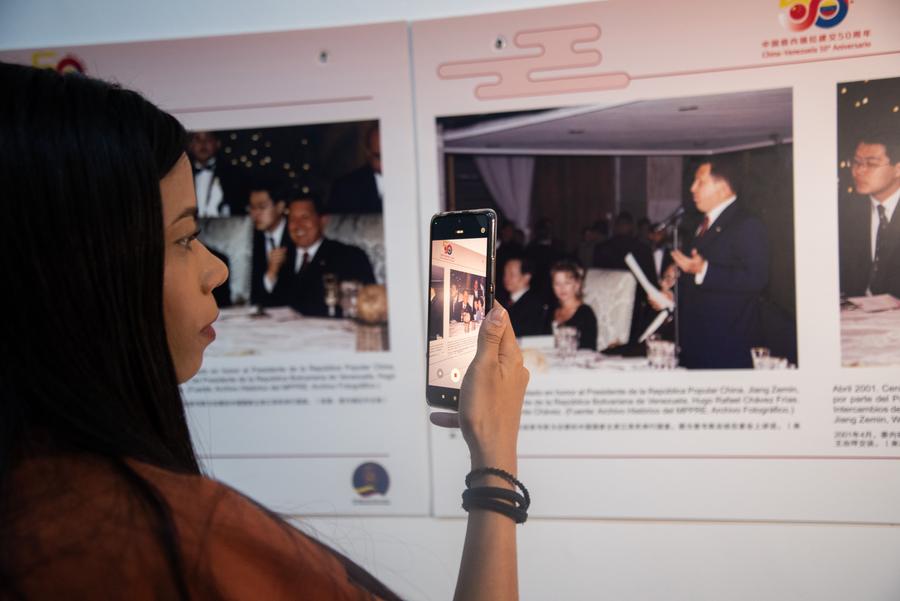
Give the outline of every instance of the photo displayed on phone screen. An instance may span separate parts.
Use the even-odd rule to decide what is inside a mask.
[[[429,351],[428,386],[458,389],[476,350],[478,332],[487,311],[486,303],[488,238],[484,237],[441,240],[432,240],[429,300],[428,339]]]

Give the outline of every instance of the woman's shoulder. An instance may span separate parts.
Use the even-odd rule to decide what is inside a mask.
[[[133,462],[135,469],[156,486],[169,501],[187,557],[193,557],[198,569],[207,575],[196,583],[202,593],[228,591],[228,597],[271,599],[289,598],[302,590],[305,598],[342,599],[370,598],[351,583],[345,567],[333,553],[245,495],[222,483],[203,476],[175,473],[150,465]],[[202,591],[203,586],[212,587],[211,591]]]
[[[34,552],[19,563],[23,573],[44,574],[24,584],[39,599],[45,585],[104,597],[102,590],[134,591],[171,581],[171,568],[161,536],[173,540],[181,557],[191,596],[278,599],[295,597],[302,590],[306,598],[365,599],[371,598],[350,583],[346,569],[333,553],[229,486],[201,475],[179,473],[130,459],[120,463],[89,457],[59,457],[51,459],[29,460],[16,474],[17,493],[16,533]],[[169,516],[174,530],[163,525],[151,508],[155,504]],[[136,493],[135,483],[146,490],[149,494]],[[112,564],[117,568],[107,575]]]
[[[596,321],[596,317],[594,312],[590,305],[586,303],[582,302],[578,308],[573,316],[573,319],[590,320]]]

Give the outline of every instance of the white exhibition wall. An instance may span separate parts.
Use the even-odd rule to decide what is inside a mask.
[[[562,3],[513,1],[436,3],[220,3],[32,3],[16,0],[0,5],[0,59],[45,64],[72,53],[93,73],[138,88],[193,128],[217,130],[380,120],[385,169],[385,230],[391,350],[375,355],[318,349],[275,355],[216,357],[208,361],[196,384],[185,388],[194,431],[208,471],[277,509],[301,516],[297,524],[366,566],[406,598],[438,600],[451,597],[466,523],[458,506],[467,460],[460,438],[428,427],[423,399],[425,224],[441,206],[443,151],[435,120],[446,117],[594,105],[625,106],[651,100],[698,98],[724,96],[790,89],[799,369],[786,371],[577,372],[534,369],[530,393],[552,395],[572,385],[607,389],[774,386],[794,390],[789,419],[746,420],[754,434],[715,430],[690,432],[540,430],[560,420],[527,416],[520,444],[520,473],[535,498],[529,522],[519,529],[520,587],[523,599],[707,600],[900,599],[900,453],[897,448],[836,447],[834,386],[899,386],[896,367],[841,367],[841,313],[837,300],[836,94],[838,82],[900,77],[900,6],[893,0],[855,0],[841,25],[789,32],[779,20],[781,4],[695,0],[689,3],[614,0],[500,14],[481,13]],[[216,378],[232,369],[263,371],[272,367],[359,370],[375,363],[385,378],[369,391],[380,398],[378,406],[338,407],[311,394],[311,405],[291,405],[297,390],[216,392]],[[356,466],[375,459],[390,473],[390,493],[364,498],[349,485]],[[817,35],[848,34],[846,47],[820,48]],[[529,48],[550,48],[540,60]]]

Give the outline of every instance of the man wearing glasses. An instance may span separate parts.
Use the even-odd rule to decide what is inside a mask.
[[[890,294],[900,299],[900,214],[896,211],[900,194],[900,133],[885,131],[876,131],[860,136],[851,165],[855,195],[842,209],[840,217],[840,240],[841,294],[847,296]]]

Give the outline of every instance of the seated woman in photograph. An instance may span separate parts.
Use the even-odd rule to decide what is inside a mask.
[[[227,268],[198,241],[196,201],[183,126],[136,93],[88,77],[0,63],[0,174],[8,226],[0,242],[0,271],[10,284],[0,362],[0,599],[398,599],[397,595],[348,558],[290,526],[285,520],[225,485],[202,475],[190,435],[179,387],[199,370],[205,348],[212,342],[218,309],[212,292],[227,280]],[[471,452],[473,489],[482,493],[513,486],[486,466],[516,474],[516,441],[527,376],[504,309],[496,307],[486,318],[474,361],[465,378],[459,414],[432,413],[434,424],[460,427]],[[515,522],[525,518],[500,500],[495,507],[472,500],[456,593],[457,599],[516,599]]]
[[[584,269],[576,262],[569,260],[562,260],[557,262],[551,267],[550,274],[555,303],[555,308],[548,312],[544,329],[544,334],[552,334],[554,326],[561,327],[574,327],[579,333],[578,349],[597,350],[598,327],[596,317],[592,309],[582,301],[583,293]]]

